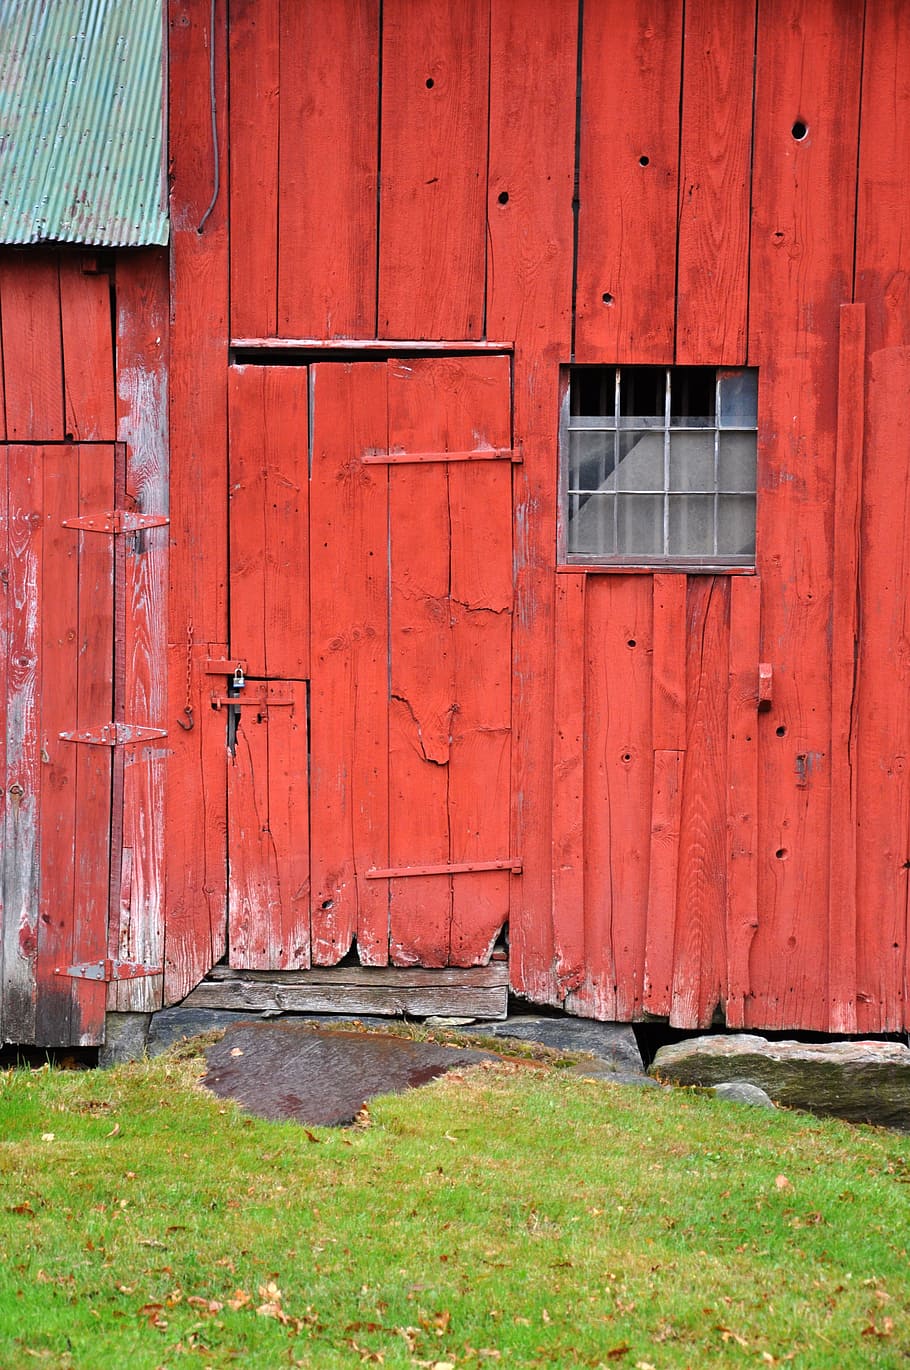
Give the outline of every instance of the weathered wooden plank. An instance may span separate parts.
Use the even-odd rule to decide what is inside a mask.
[[[676,300],[676,359],[679,364],[741,366],[746,360],[753,73],[756,0],[732,0],[720,6],[712,0],[687,0],[685,8],[683,91],[680,148],[678,254]]]
[[[670,1011],[677,895],[683,775],[686,743],[686,597],[687,577],[677,574],[658,574],[653,577],[652,673],[651,690],[652,747],[654,752],[648,887],[647,933],[643,1006],[650,1013],[667,1016]]]
[[[745,1002],[751,992],[749,954],[758,923],[758,889],[757,885],[758,835],[757,831],[759,730],[758,707],[758,667],[760,651],[761,581],[756,577],[736,577],[730,582],[729,683],[727,719],[727,820],[729,861],[727,871],[727,987],[725,1016],[728,1027],[744,1026]]]
[[[761,367],[757,564],[763,587],[762,629],[775,679],[771,723],[763,738],[759,792],[759,924],[751,952],[752,996],[746,1020],[770,1028],[827,1026],[827,919],[821,916],[829,897],[830,737],[830,637],[833,479],[836,418],[836,342],[839,305],[850,297],[853,256],[853,216],[829,213],[831,204],[852,204],[855,196],[862,15],[860,8],[826,0],[794,9],[789,0],[767,0],[758,34],[750,287],[750,362]]]
[[[726,995],[726,890],[727,856],[726,735],[728,678],[729,578],[690,575],[687,588],[687,696],[689,700],[679,848],[679,870],[670,1021],[676,1026],[710,1027],[714,1012]]]
[[[115,434],[115,387],[111,307],[111,278],[105,273],[92,274],[83,270],[80,257],[62,256],[59,265],[59,277],[64,393],[64,429],[67,437],[77,441],[113,441]]]
[[[388,961],[388,883],[364,878],[368,869],[388,867],[388,475],[386,469],[362,466],[359,455],[388,445],[387,376],[384,362],[349,365],[329,363],[313,367],[313,449],[310,503],[311,535],[311,812],[312,954],[315,965],[333,964],[344,956],[356,937],[359,958],[368,965],[382,965]]]
[[[555,624],[555,660],[552,822],[552,897],[556,984],[561,997],[579,988],[584,981],[586,968],[585,901],[585,858],[584,789],[586,740],[585,713],[585,601],[586,575],[580,573],[561,577],[556,589]]]
[[[111,748],[63,742],[61,748],[70,747],[75,765],[73,846],[69,861],[74,862],[72,921],[70,948],[71,965],[97,961],[107,955],[111,849],[111,808],[113,752]],[[76,535],[76,558],[68,570],[78,579],[77,640],[68,667],[72,672],[65,689],[62,713],[69,712],[65,728],[92,729],[112,719],[114,684],[114,539],[108,535],[85,532]],[[115,466],[113,445],[85,444],[63,456],[63,462],[78,462],[78,513],[84,517],[114,506]],[[72,992],[72,1015],[69,1043],[93,1045],[104,1040],[106,989],[104,982],[62,979],[59,984]],[[42,871],[42,880],[53,900],[59,871],[53,866]]]
[[[457,708],[452,715],[448,784],[449,860],[456,864],[508,856],[510,836],[512,556],[511,464],[480,461],[452,463],[447,472],[451,537],[449,599]],[[475,447],[508,445],[511,439],[511,372],[508,358],[465,359],[457,395],[460,399],[458,422],[447,419],[445,437],[450,446],[473,439]],[[474,872],[459,875],[453,882],[450,960],[461,967],[487,960],[503,925],[508,922],[511,878],[508,872]]]
[[[254,0],[247,4],[232,4],[229,29],[230,293],[231,331],[235,334],[277,334],[279,137],[279,0]]]
[[[227,105],[225,7],[216,5],[214,34],[209,33],[209,10],[187,0],[170,0],[169,90],[172,190],[172,321],[170,339],[171,538],[168,617],[172,664],[167,715],[171,753],[168,767],[165,1001],[180,1000],[223,952],[226,932],[226,833],[223,717],[200,712],[201,692],[196,665],[213,644],[227,643],[227,326],[228,294],[226,119]],[[215,105],[220,165],[220,192],[207,219],[215,179],[208,53],[215,51]],[[176,726],[186,703],[186,657],[190,658],[196,729],[188,734]]]
[[[554,582],[552,561],[556,538],[555,482],[553,478],[552,424],[559,405],[559,363],[570,355],[573,243],[572,203],[575,150],[575,109],[565,95],[576,86],[578,7],[573,0],[554,0],[541,8],[534,0],[491,0],[490,97],[487,257],[487,328],[490,336],[514,339],[514,441],[522,447],[523,462],[513,470],[515,577],[515,610],[513,632],[513,720],[522,745],[513,746],[513,851],[522,855],[522,876],[514,881],[510,917],[510,966],[515,988],[540,1002],[557,1002],[552,916],[543,914],[552,904],[552,823],[554,683]]]
[[[859,656],[859,610],[860,531],[865,383],[865,305],[855,304],[841,306],[838,379],[836,466],[834,493],[834,540],[832,622],[830,880],[828,945],[829,1027],[838,1032],[856,1032],[857,884],[857,826],[858,822],[856,748],[857,665]]]
[[[650,809],[653,780],[651,697],[653,598],[650,577],[612,576],[588,577],[585,688],[587,728],[585,780],[586,954],[589,984],[567,1004],[575,1011],[586,1011],[599,1018],[632,1019],[642,1008],[651,832]]]
[[[309,674],[308,420],[307,369],[299,367],[231,367],[229,375],[229,471],[230,639],[232,652],[246,660],[248,675],[304,680]]]
[[[4,587],[5,723],[6,779],[3,809],[2,889],[4,904],[2,934],[3,951],[0,1002],[2,1032],[4,1041],[23,1043],[34,1041],[36,988],[35,966],[38,921],[40,780],[39,738],[41,667],[40,642],[40,600],[42,579],[43,485],[37,448],[4,448],[4,465],[9,479],[2,496],[5,519],[5,566],[8,572]]]
[[[311,985],[303,981],[295,985],[243,981],[220,982],[202,981],[184,1001],[186,1007],[341,1014],[347,1016],[363,1014],[412,1017],[451,1016],[500,1020],[507,1016],[507,989],[505,985],[493,987],[475,987],[469,984],[446,986],[393,986]]]
[[[672,354],[674,341],[682,23],[682,0],[666,0],[658,19],[649,0],[605,0],[585,11],[583,29],[576,324],[576,361],[665,363]]]
[[[373,336],[376,327],[377,211],[379,85],[379,0],[321,0],[303,5],[296,0],[280,0],[280,139],[278,205],[278,333],[293,337]]]
[[[231,967],[267,969],[299,969],[310,965],[309,870],[309,840],[307,774],[306,685],[299,681],[293,683],[294,703],[290,706],[265,704],[257,708],[240,707],[228,763],[229,937]]]
[[[260,971],[239,972],[224,965],[215,965],[206,978],[206,982],[233,981],[241,980],[252,984],[265,983],[281,985],[312,985],[321,987],[384,988],[449,988],[469,985],[474,988],[492,988],[508,986],[508,963],[504,960],[494,960],[483,966],[465,968],[379,967],[345,964],[332,967],[313,967],[305,972],[289,971],[282,972]]]
[[[908,905],[910,806],[907,759],[910,754],[910,724],[907,644],[910,628],[907,551],[910,533],[910,438],[905,405],[894,401],[910,384],[910,163],[903,151],[910,140],[910,32],[901,0],[877,0],[866,7],[856,229],[855,300],[865,302],[868,363],[862,508],[862,574],[859,584],[860,645],[858,665],[857,812],[857,1030],[865,1033],[905,1030],[910,1002]]]
[[[452,728],[458,702],[450,601],[451,527],[447,466],[389,467],[390,706],[389,715],[389,864],[444,863],[451,859],[448,810]],[[449,958],[452,910],[452,879],[448,876],[429,876],[390,881],[390,957],[395,964],[446,965]],[[446,380],[458,381],[459,363],[431,361],[389,363],[389,445],[401,449],[445,448]]]
[[[910,345],[910,160],[902,153],[910,141],[910,29],[903,0],[876,0],[866,6],[863,52],[863,73],[856,233],[855,300],[867,303],[866,330],[870,355],[882,348]]]
[[[0,847],[0,1043],[8,1040],[5,1034],[5,974],[4,970],[7,953],[6,943],[8,939],[5,888],[6,882],[4,853],[7,842],[7,786],[8,782],[7,767],[9,745],[7,707],[9,652],[12,619],[9,584],[10,551],[9,524],[8,450],[4,442],[0,447],[0,565],[6,570],[0,597],[0,836],[2,840]],[[2,395],[0,395],[0,409],[2,409]]]
[[[59,733],[76,725],[73,682],[77,680],[79,635],[78,546],[81,534],[63,527],[61,522],[79,508],[79,449],[58,447],[37,448],[33,478],[43,484],[42,509],[43,525],[39,648],[41,660],[40,735],[41,746],[40,787],[40,865],[35,1040],[44,1045],[70,1045],[74,1028],[74,981],[55,975],[55,968],[72,965],[76,891],[74,886],[77,803],[77,744],[61,740]]]
[[[7,434],[10,440],[46,442],[63,439],[63,375],[59,281],[57,257],[53,253],[33,249],[27,259],[18,254],[0,255],[0,309],[4,370]]]
[[[118,440],[126,445],[125,497],[126,505],[146,514],[167,514],[169,501],[167,427],[168,294],[167,257],[162,250],[119,255],[115,268],[118,377],[117,408]],[[121,959],[147,965],[163,965],[164,947],[167,742],[125,748],[123,772],[123,862],[120,905],[111,908],[111,949]],[[163,525],[123,539],[123,641],[118,647],[123,665],[123,717],[143,725],[167,729],[167,592],[168,528]],[[162,1005],[162,976],[112,982],[108,990],[108,1008],[115,1011],[153,1011]]]
[[[480,338],[484,332],[486,170],[488,142],[490,0],[469,0],[458,6],[435,0],[416,6],[409,0],[384,0],[382,29],[381,192],[379,239],[379,332],[381,336],[425,338]]]

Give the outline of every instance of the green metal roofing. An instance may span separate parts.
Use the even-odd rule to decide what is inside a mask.
[[[166,243],[168,234],[163,167],[163,0],[0,0],[0,242],[23,244],[49,240],[113,246]]]

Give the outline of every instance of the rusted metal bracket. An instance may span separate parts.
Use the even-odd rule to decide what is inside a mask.
[[[96,729],[60,732],[59,736],[61,740],[94,745],[118,746],[138,743],[168,736],[165,729],[135,725],[119,722],[110,722]]]
[[[386,868],[370,868],[364,872],[365,879],[399,878],[432,875],[446,875],[492,871],[507,871],[518,875],[522,870],[522,861],[513,859],[505,859],[485,862],[402,866]]]
[[[146,514],[123,510],[114,510],[90,516],[82,516],[62,520],[62,526],[73,529],[103,533],[114,535],[131,533],[154,527],[167,526],[170,520],[166,515]]]
[[[55,967],[54,975],[104,982],[134,979],[162,974],[163,966],[116,960],[106,958],[93,962],[81,963],[65,967]]]

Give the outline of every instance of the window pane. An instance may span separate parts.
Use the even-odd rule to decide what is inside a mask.
[[[755,489],[756,481],[756,435],[752,433],[722,433],[719,438],[719,489],[731,491],[751,491]]]
[[[661,555],[663,548],[663,497],[647,495],[626,495],[617,497],[618,529],[618,541],[617,552],[624,555],[633,555],[645,558]]]
[[[608,416],[612,418],[615,414],[615,378],[616,372],[614,367],[580,367],[574,369],[571,377],[570,400],[570,412],[572,416]]]
[[[753,369],[720,373],[720,413],[719,422],[721,427],[746,427],[755,428],[757,424],[757,371]]]
[[[570,496],[568,531],[568,548],[569,552],[606,556],[614,555],[616,551],[614,536],[614,496],[598,493],[581,499],[575,497],[577,502],[574,507]]]
[[[722,555],[755,555],[755,496],[720,496],[718,503],[718,552]]]
[[[669,501],[669,553],[677,555],[712,555],[714,550],[713,533],[713,512],[714,500],[712,496],[690,496],[686,497],[671,497]]]
[[[670,437],[670,491],[700,491],[714,493],[714,431],[691,433],[673,432]]]
[[[620,433],[619,440],[620,462],[617,474],[618,489],[630,491],[662,491],[664,487],[664,442],[663,433],[636,431]]]
[[[666,369],[661,367],[623,367],[620,373],[620,426],[633,427],[663,427],[665,422],[666,402]]]
[[[569,436],[569,458],[568,487],[570,491],[575,490],[593,491],[602,487],[608,475],[613,472],[615,435],[572,431]]]
[[[714,427],[716,384],[716,373],[713,368],[697,367],[672,368],[670,375],[671,397],[671,426],[693,428]]]

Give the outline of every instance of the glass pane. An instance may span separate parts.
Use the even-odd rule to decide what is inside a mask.
[[[662,491],[664,487],[664,438],[662,432],[631,431],[619,434],[620,465],[617,474],[618,489],[630,491]]]
[[[575,497],[576,504],[570,496],[568,531],[568,552],[573,553],[584,553],[609,557],[615,553],[614,528],[614,496],[598,493],[586,497]]]
[[[755,496],[721,496],[718,503],[718,553],[722,555],[755,555]]]
[[[713,368],[699,367],[672,368],[670,375],[671,397],[671,426],[693,428],[714,427],[716,384],[716,373]]]
[[[614,414],[600,415],[574,415],[570,415],[569,426],[570,431],[585,430],[599,430],[616,428]]]
[[[666,372],[664,367],[621,367],[620,380],[620,426],[642,428],[663,427],[665,422]]]
[[[569,490],[595,491],[601,488],[613,471],[615,436],[611,433],[604,434],[572,431],[569,436],[569,459],[568,486]]]
[[[577,367],[572,369],[570,380],[570,411],[572,416],[608,416],[612,419],[615,414],[615,367],[596,367]]]
[[[675,432],[670,435],[670,489],[676,491],[702,491],[714,493],[714,431],[690,433]]]
[[[721,427],[757,427],[757,370],[746,370],[720,373],[720,412],[719,423]]]
[[[663,549],[663,497],[659,495],[626,495],[617,497],[618,527],[617,553],[645,558],[661,554]]]
[[[756,488],[756,456],[757,438],[754,433],[722,433],[719,438],[719,489],[724,490],[750,492]]]
[[[714,500],[712,496],[691,496],[687,497],[671,497],[669,501],[669,552],[674,555],[696,556],[713,554],[713,510]]]

